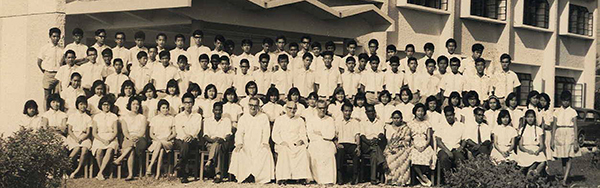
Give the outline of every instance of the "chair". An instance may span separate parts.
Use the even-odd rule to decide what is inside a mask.
[[[170,152],[166,154],[166,158],[163,158],[163,159],[162,163],[166,163],[166,165],[165,165],[157,163],[156,162],[157,168],[161,168],[161,172],[163,168],[166,168],[167,175],[170,176],[174,175],[173,170],[173,164],[175,163],[170,161],[175,161],[173,152]],[[152,152],[146,150],[145,160],[145,164],[146,170],[151,169],[150,165],[150,161]]]
[[[190,152],[189,154],[193,156],[190,158],[188,158],[188,164],[184,167],[182,168],[187,168],[191,167],[193,172],[193,175],[195,179],[199,177],[199,168],[201,164],[200,162],[199,164],[200,152],[196,153],[197,152]],[[179,161],[177,160],[179,159],[181,154],[180,151],[181,150],[174,150],[174,166],[178,166],[177,165]],[[174,175],[177,176],[177,172],[175,172]]]
[[[204,165],[208,160],[208,156],[209,152],[207,151],[201,151],[203,150],[199,151],[200,156],[200,160],[199,167],[200,165],[199,175],[200,181],[204,181]]]

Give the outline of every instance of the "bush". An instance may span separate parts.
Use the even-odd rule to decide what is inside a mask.
[[[51,130],[44,128],[37,130],[27,129],[21,126],[21,129],[12,135],[6,138],[0,138],[0,187],[56,187],[60,186],[63,175],[66,173],[70,166],[68,152],[63,145],[63,140],[59,137]]]
[[[456,169],[446,173],[445,172],[446,186],[451,187],[457,187],[472,188],[476,187],[485,188],[506,188],[547,187],[551,187],[553,182],[548,181],[546,177],[540,176],[527,178],[521,171],[521,169],[517,166],[516,162],[506,162],[495,165],[488,156],[480,155],[471,160],[467,160],[458,164]]]

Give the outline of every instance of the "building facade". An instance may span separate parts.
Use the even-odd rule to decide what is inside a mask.
[[[102,28],[107,29],[109,46],[114,46],[114,33],[121,30],[127,34],[126,47],[133,46],[133,34],[140,30],[146,32],[146,45],[155,45],[154,36],[160,32],[168,34],[167,47],[174,47],[173,36],[179,33],[189,36],[196,28],[205,32],[204,44],[212,47],[213,37],[219,33],[236,43],[236,53],[240,53],[239,44],[242,39],[248,38],[254,41],[253,52],[259,51],[262,38],[284,35],[291,41],[298,41],[303,34],[311,35],[314,41],[336,41],[338,55],[345,55],[344,40],[355,39],[359,44],[359,52],[365,51],[369,40],[376,39],[380,42],[378,54],[385,54],[386,44],[397,45],[400,57],[404,57],[404,46],[410,43],[416,45],[417,57],[424,56],[423,45],[428,42],[436,44],[435,57],[445,52],[445,41],[451,37],[458,41],[457,53],[464,58],[471,56],[471,46],[478,42],[485,46],[483,58],[491,62],[498,62],[501,54],[508,53],[514,58],[511,69],[517,73],[522,84],[517,90],[523,105],[529,91],[534,90],[548,93],[554,102],[561,90],[570,90],[574,95],[574,106],[590,108],[594,107],[595,65],[597,48],[596,31],[598,1],[591,0],[24,0],[18,1],[0,0],[0,116],[7,120],[0,128],[0,132],[7,132],[14,129],[17,119],[21,114],[24,102],[29,99],[43,102],[43,92],[41,88],[42,75],[35,62],[40,47],[48,41],[48,28],[58,27],[63,30],[63,44],[71,43],[71,29],[78,27],[84,30],[85,43],[91,46],[94,42],[93,31]]]

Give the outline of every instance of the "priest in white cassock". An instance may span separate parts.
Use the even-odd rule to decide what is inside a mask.
[[[237,131],[235,134],[235,148],[232,154],[229,173],[234,174],[240,182],[245,182],[268,183],[274,178],[274,163],[273,158],[269,144],[270,134],[270,123],[266,114],[260,112],[259,99],[254,97],[249,99],[248,105],[250,109],[248,114],[241,116],[238,122]]]
[[[297,109],[297,103],[293,101],[288,101],[285,106],[286,114],[282,115],[275,120],[272,135],[272,139],[275,144],[275,152],[278,152],[276,167],[276,179],[279,184],[286,184],[288,180],[299,180],[299,183],[306,184],[306,180],[311,178],[307,148],[308,141],[305,122],[302,118],[296,115]]]
[[[313,178],[319,184],[333,184],[336,180],[336,165],[335,156],[336,148],[333,140],[335,136],[335,127],[333,118],[327,115],[327,106],[325,101],[319,100],[317,103],[318,116],[314,116],[307,119],[307,124],[306,128],[309,139],[309,144],[308,148],[310,159],[310,166]]]

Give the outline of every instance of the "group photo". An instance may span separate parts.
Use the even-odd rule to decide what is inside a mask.
[[[563,35],[560,21],[547,20],[563,16],[552,13],[561,1],[523,0],[509,10],[522,12],[506,14],[502,8],[489,9],[490,2],[471,0],[471,14],[456,16],[465,20],[462,28],[440,28],[427,31],[411,22],[421,19],[429,24],[440,22],[436,16],[414,17],[417,11],[454,17],[453,7],[465,2],[393,0],[347,2],[332,0],[294,2],[261,0],[264,4],[242,0],[173,1],[151,0],[155,6],[173,6],[169,8],[147,8],[136,0],[124,3],[120,13],[108,6],[114,0],[55,0],[59,6],[66,6],[66,23],[35,28],[41,43],[31,47],[32,57],[22,58],[25,71],[16,66],[12,75],[26,73],[34,78],[4,80],[1,89],[25,87],[0,96],[10,101],[1,112],[10,110],[10,131],[3,131],[0,141],[1,174],[13,174],[0,179],[0,187],[191,187],[334,186],[363,187],[593,187],[600,184],[600,111],[594,109],[599,90],[594,91],[596,44],[593,22],[598,2],[590,1],[594,6],[593,13],[567,14],[565,18],[575,19],[576,24]],[[178,15],[192,18],[191,24],[151,25],[160,21],[178,22]],[[277,28],[264,28],[270,20],[295,18],[299,25],[276,21]],[[255,22],[240,26],[221,23],[220,18]],[[564,11],[588,11],[582,3],[581,9],[572,8],[581,0],[570,0]],[[222,18],[194,11],[216,11],[228,7]],[[321,20],[314,22],[298,11],[316,14]],[[511,31],[491,31],[509,21]],[[4,44],[2,51],[20,53]],[[526,27],[511,23],[517,16]],[[434,31],[440,35],[433,38],[424,35]],[[474,27],[489,34],[474,34]],[[3,74],[10,67],[1,65]],[[474,25],[474,19],[486,23]],[[136,20],[123,20],[120,15]],[[509,39],[504,48],[503,37]],[[473,36],[459,33],[471,32]]]

